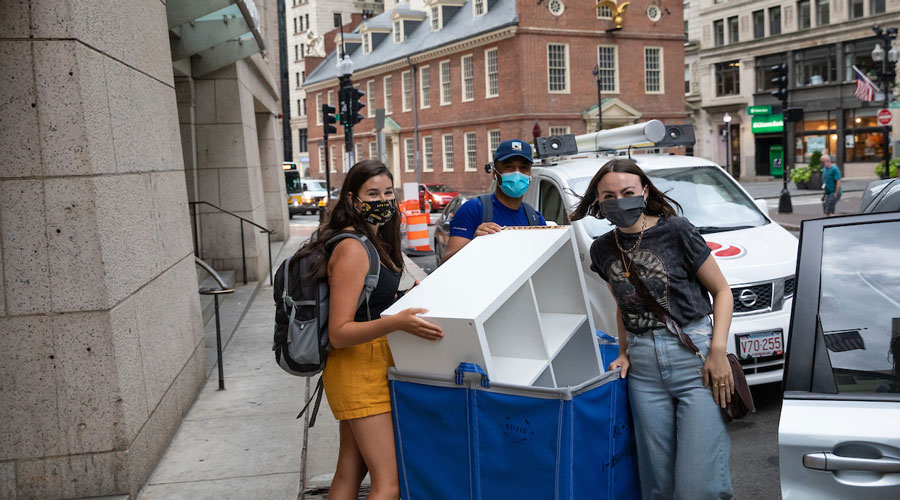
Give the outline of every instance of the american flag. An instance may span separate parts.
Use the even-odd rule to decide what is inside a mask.
[[[852,68],[855,74],[856,83],[855,96],[864,102],[873,101],[875,97],[875,93],[877,89],[873,83],[854,65]]]

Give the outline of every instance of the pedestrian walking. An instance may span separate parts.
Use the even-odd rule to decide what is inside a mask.
[[[823,180],[824,184],[823,188],[824,192],[822,199],[823,203],[823,211],[826,217],[834,216],[836,209],[836,203],[840,200],[842,192],[841,187],[841,175],[840,168],[836,165],[831,163],[831,159],[829,155],[823,155],[820,157],[823,167]]]
[[[733,301],[730,288],[699,231],[685,218],[675,214],[679,204],[657,189],[643,171],[631,159],[613,159],[594,175],[571,219],[578,220],[588,216],[608,219],[616,228],[596,239],[591,246],[591,269],[607,282],[617,302],[619,355],[608,368],[621,368],[621,377],[628,377],[628,394],[634,420],[641,491],[644,499],[727,499],[733,496],[729,468],[730,440],[722,409],[734,392],[732,371],[726,356],[726,343],[731,321]],[[647,305],[652,297],[699,347],[702,358],[684,346],[654,311],[660,307]],[[707,290],[714,298],[710,305]]]
[[[458,209],[450,225],[450,235],[445,253],[444,260],[449,259],[476,237],[495,233],[507,226],[529,226],[546,225],[545,217],[523,200],[531,181],[531,171],[533,160],[531,147],[528,143],[518,139],[502,141],[495,152],[492,170],[496,184],[494,193],[482,195],[469,200]]]
[[[392,175],[382,162],[365,160],[354,165],[347,174],[338,199],[330,215],[310,241],[298,251],[294,258],[317,252],[323,256],[323,268],[315,270],[320,278],[327,275],[330,291],[328,330],[331,347],[323,373],[324,391],[331,409],[339,424],[340,439],[338,461],[328,497],[333,500],[357,500],[362,480],[368,472],[371,480],[370,499],[399,499],[399,485],[387,372],[393,361],[386,338],[386,334],[400,330],[435,342],[443,336],[440,327],[416,316],[428,311],[420,308],[406,309],[395,315],[382,318],[381,313],[397,300],[403,264],[401,249],[400,218],[395,216],[397,211]],[[381,263],[379,279],[367,302],[357,305],[369,267],[368,253],[363,243],[353,238],[342,239],[331,249],[325,244],[335,236],[348,231],[367,237],[377,249]]]

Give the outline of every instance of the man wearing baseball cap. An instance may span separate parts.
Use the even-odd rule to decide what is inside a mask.
[[[546,221],[541,214],[522,200],[531,182],[532,148],[528,143],[517,139],[502,141],[495,152],[492,172],[496,185],[494,192],[470,199],[458,209],[451,222],[450,236],[444,258],[448,259],[476,237],[496,233],[509,226],[531,226],[546,225]]]

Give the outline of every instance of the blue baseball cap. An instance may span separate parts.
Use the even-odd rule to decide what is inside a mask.
[[[517,139],[502,141],[501,143],[494,153],[494,161],[502,161],[514,156],[519,156],[531,163],[533,163],[532,152],[532,147],[527,142]]]

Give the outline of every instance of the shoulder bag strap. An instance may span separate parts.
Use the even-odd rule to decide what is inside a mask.
[[[660,321],[666,325],[669,330],[676,334],[683,345],[694,352],[704,360],[704,357],[688,335],[686,335],[681,327],[659,303],[655,299],[640,279],[635,267],[627,278],[643,301],[645,306],[653,312]],[[624,256],[620,250],[620,254],[624,259]]]
[[[493,222],[493,208],[491,194],[487,193],[478,196],[478,198],[482,203],[482,223]]]
[[[362,243],[368,254],[369,266],[369,270],[366,276],[364,284],[364,288],[358,300],[357,310],[365,301],[368,318],[371,321],[371,313],[369,309],[369,299],[379,280],[380,276],[380,257],[373,243],[364,235],[360,235],[353,233],[341,233],[331,238],[326,244],[326,248],[330,250],[339,242],[350,237]]]
[[[529,226],[538,226],[540,220],[537,215],[536,210],[528,203],[523,201],[522,204]]]

